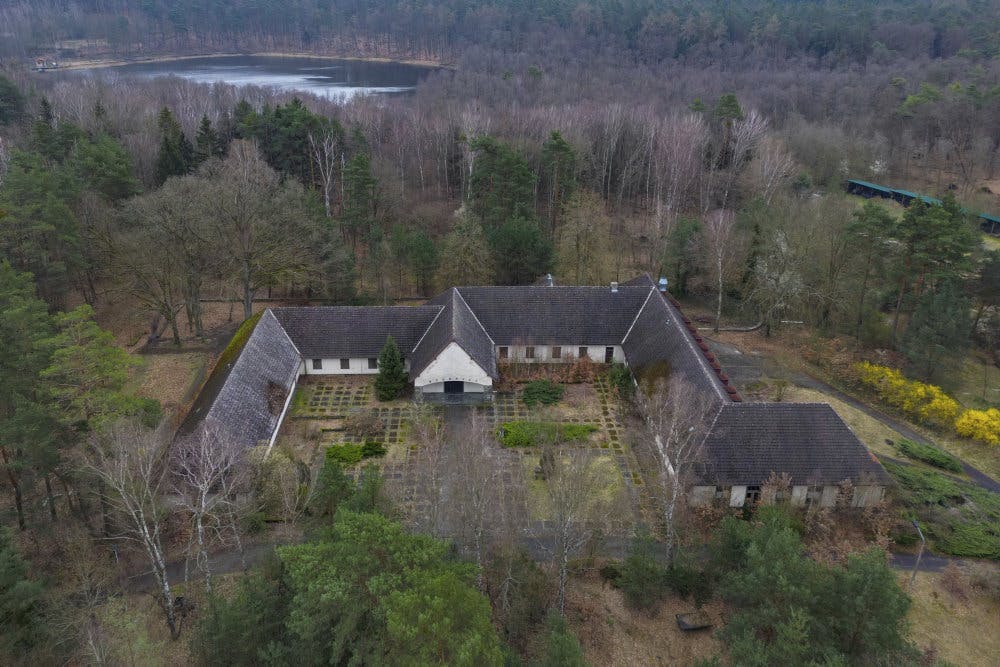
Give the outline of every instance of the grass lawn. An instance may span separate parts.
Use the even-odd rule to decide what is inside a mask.
[[[141,396],[158,400],[166,412],[179,407],[192,398],[193,386],[205,367],[207,359],[206,354],[199,352],[163,354],[135,355],[140,364],[130,380],[130,388]]]
[[[960,368],[949,378],[953,384],[950,394],[963,405],[969,408],[1000,407],[1000,369],[993,363],[992,359],[984,359],[978,353],[967,357]]]
[[[1000,238],[986,234],[983,234],[982,239],[983,246],[988,250],[1000,250]]]
[[[590,494],[591,501],[594,506],[614,507],[619,504],[623,507],[627,507],[624,497],[625,485],[619,468],[610,455],[596,455],[591,464],[591,477],[596,483]],[[527,482],[527,500],[529,515],[532,520],[543,521],[552,519],[552,510],[546,486],[548,482],[536,478],[535,471],[539,464],[539,455],[529,455],[522,458],[523,473]],[[628,521],[629,514],[626,512],[621,514],[619,526]],[[573,454],[563,455],[564,460]]]
[[[918,573],[914,586],[910,593],[913,602],[907,618],[911,625],[910,637],[920,647],[934,646],[939,652],[939,658],[953,665],[986,665],[995,664],[1000,653],[1000,602],[974,589],[967,602],[956,600],[940,586],[940,573]],[[904,581],[908,582],[910,574],[906,574]]]

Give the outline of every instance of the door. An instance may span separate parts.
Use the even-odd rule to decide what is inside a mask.
[[[611,364],[614,360],[614,347],[608,346],[605,350],[605,364]]]
[[[460,394],[464,393],[464,383],[461,381],[445,381],[444,384],[444,394]]]

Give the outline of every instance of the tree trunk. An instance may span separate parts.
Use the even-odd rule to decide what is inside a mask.
[[[50,477],[47,473],[43,477],[46,490],[47,501],[49,506],[50,515],[53,522],[57,521],[57,514],[55,505],[55,501],[53,496]]]
[[[23,500],[21,487],[18,479],[13,470],[6,447],[0,447],[0,457],[2,457],[9,481],[14,492],[15,504],[18,517],[18,526],[21,531],[26,530],[26,524],[23,505]]]

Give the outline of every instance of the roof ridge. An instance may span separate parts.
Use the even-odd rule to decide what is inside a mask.
[[[478,316],[468,303],[458,287],[453,287],[454,291],[465,307],[472,315],[478,325],[490,340],[491,344],[496,345],[495,341],[481,321]]]
[[[626,340],[627,340],[633,329],[637,320],[638,320],[649,301],[652,296],[653,291],[656,291],[654,287],[650,287],[650,290],[645,300],[638,310],[630,325],[622,339],[621,343],[623,346]]]
[[[272,308],[265,308],[265,316],[269,314],[284,335],[300,357],[302,357],[301,352],[296,344],[280,321],[274,313]]]
[[[431,306],[438,308],[438,312],[429,324],[410,352],[411,356],[415,354],[420,345],[445,309],[445,306]]]

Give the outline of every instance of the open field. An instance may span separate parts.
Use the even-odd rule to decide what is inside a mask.
[[[942,574],[921,572],[917,575],[915,586],[909,592],[912,599],[912,605],[907,618],[911,625],[910,637],[921,648],[933,647],[937,649],[939,658],[957,666],[995,665],[1000,654],[1000,601],[991,598],[983,591],[973,589],[967,601],[957,600],[941,587]],[[899,576],[903,585],[910,580],[909,574]]]

